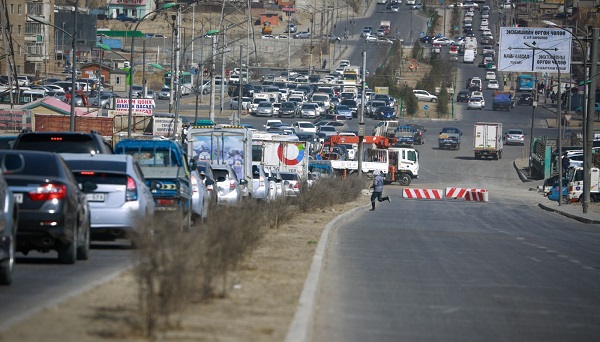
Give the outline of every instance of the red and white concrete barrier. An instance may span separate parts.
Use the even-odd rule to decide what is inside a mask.
[[[469,188],[447,187],[445,191],[445,196],[449,198],[464,198],[467,193],[472,192],[482,192],[480,193],[487,192],[487,189]]]
[[[427,189],[407,188],[403,188],[403,198],[427,199],[432,199],[439,200],[444,198],[444,193],[443,189]]]
[[[475,201],[488,202],[488,192],[470,191],[465,193],[464,199],[467,201]]]

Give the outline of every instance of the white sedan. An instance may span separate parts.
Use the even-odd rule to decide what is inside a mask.
[[[489,80],[487,85],[487,89],[491,89],[498,90],[499,88],[499,84],[497,80]]]
[[[435,44],[439,44],[443,46],[450,45],[455,42],[454,41],[446,37],[442,37],[434,39],[432,43]]]
[[[312,122],[306,121],[296,121],[298,122],[294,122],[292,126],[296,132],[302,132],[315,133],[317,132],[317,128]]]
[[[471,97],[468,102],[467,105],[467,109],[478,109],[482,110],[485,106],[485,102],[483,98],[481,97]]]
[[[486,72],[486,74],[485,79],[488,80],[496,80],[497,76],[496,78],[496,73],[492,71],[490,71]]]
[[[370,35],[368,36],[367,36],[365,40],[367,44],[368,43],[376,43],[378,39],[377,38],[376,36]]]

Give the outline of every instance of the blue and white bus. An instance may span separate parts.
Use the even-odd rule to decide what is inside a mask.
[[[192,92],[193,86],[193,77],[191,73],[189,72],[182,71],[181,73],[180,71],[181,89],[181,95],[188,95]],[[164,78],[164,86],[170,88],[171,86],[171,72],[166,72]],[[176,85],[172,86],[176,87]]]
[[[525,74],[517,76],[516,85],[516,90],[517,92],[522,91],[533,91],[534,89],[534,80],[533,76]]]

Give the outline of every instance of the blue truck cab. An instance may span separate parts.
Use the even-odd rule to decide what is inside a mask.
[[[452,127],[444,127],[441,131],[438,139],[438,143],[439,149],[460,149],[461,138],[462,132],[458,128]]]
[[[398,141],[394,144],[397,146],[412,146],[414,145],[414,141],[415,131],[413,126],[410,126],[406,125],[404,126],[398,126],[395,131],[395,137]]]
[[[192,190],[190,174],[190,168],[195,165],[188,165],[187,158],[181,145],[175,140],[153,137],[137,139],[124,139],[118,142],[114,148],[115,154],[130,154],[136,159],[141,169],[147,184],[151,191],[154,198],[156,213],[174,216],[181,222],[181,229],[189,229],[191,225],[192,207]]]

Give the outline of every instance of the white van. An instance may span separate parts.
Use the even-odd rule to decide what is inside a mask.
[[[394,134],[396,130],[396,129],[399,125],[399,121],[380,121],[375,127],[373,131],[373,136],[389,136]]]
[[[472,49],[467,49],[466,51],[465,49],[463,60],[464,63],[474,63],[475,59],[475,51]]]

